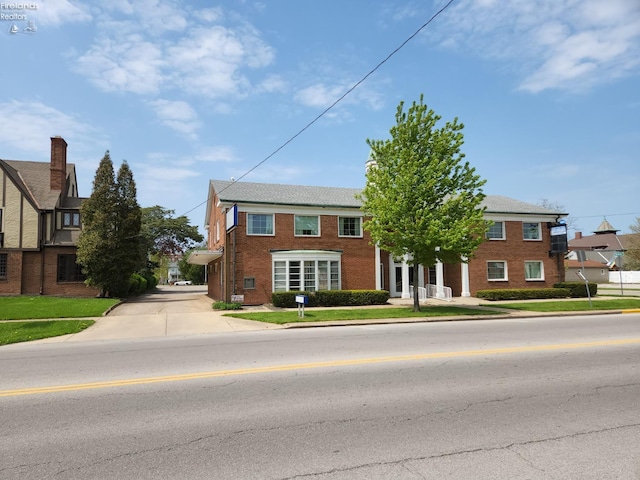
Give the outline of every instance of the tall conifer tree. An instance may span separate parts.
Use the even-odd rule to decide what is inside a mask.
[[[86,282],[90,285],[100,288],[102,296],[111,295],[126,295],[128,288],[129,277],[140,267],[140,224],[141,212],[136,197],[136,188],[130,168],[126,162],[120,167],[116,181],[113,165],[108,150],[100,163],[95,175],[92,194],[82,205],[81,210],[83,229],[79,238],[77,257],[87,277]]]

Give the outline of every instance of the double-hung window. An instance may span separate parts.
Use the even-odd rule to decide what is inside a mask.
[[[541,231],[541,227],[540,223],[533,223],[523,222],[523,240],[542,240]]]
[[[508,280],[507,269],[507,263],[504,261],[487,261],[487,277],[489,281],[504,281]]]
[[[247,213],[247,235],[274,235],[274,214],[255,214]]]
[[[294,220],[294,232],[296,236],[320,236],[319,216],[315,216],[295,215]]]
[[[504,222],[500,221],[495,221],[489,228],[486,234],[486,238],[490,240],[505,240]]]
[[[544,280],[544,267],[542,261],[525,261],[524,265],[525,267],[525,280],[530,281],[540,281]]]
[[[339,237],[362,237],[362,217],[339,217]]]

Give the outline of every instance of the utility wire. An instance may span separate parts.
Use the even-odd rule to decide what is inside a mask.
[[[262,160],[235,180],[239,181],[261,166],[309,128],[325,115],[374,73],[409,42],[415,37],[434,20],[452,4],[456,0],[450,0],[426,22],[381,61],[371,70],[328,107],[280,146]],[[182,214],[184,216],[206,203],[208,199]],[[230,185],[217,192],[220,193],[230,187]]]

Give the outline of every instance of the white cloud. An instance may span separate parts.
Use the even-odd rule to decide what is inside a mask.
[[[3,157],[6,158],[8,152],[15,152],[15,155],[37,155],[39,158],[14,158],[19,159],[45,161],[49,159],[50,149],[49,138],[56,135],[61,135],[75,152],[82,152],[93,151],[97,145],[103,145],[98,148],[106,148],[107,143],[103,135],[80,119],[39,102],[25,102],[13,100],[5,103],[0,103],[0,144],[4,145]]]
[[[195,160],[202,162],[222,162],[229,163],[238,161],[238,158],[233,147],[225,146],[215,146],[202,149],[195,155]]]
[[[93,18],[86,7],[77,2],[66,0],[41,0],[37,2],[38,8],[36,13],[37,23],[41,26],[45,25],[56,26],[56,27],[66,23],[79,23],[89,21]]]
[[[197,137],[195,132],[200,128],[201,124],[198,118],[197,112],[186,102],[182,101],[174,101],[160,99],[148,102],[155,111],[162,124],[167,126],[172,129],[184,134],[193,139]]]
[[[526,0],[499,2],[483,0],[465,0],[451,7],[433,26],[440,44],[448,48],[475,51],[478,55],[505,62],[521,75],[520,90],[534,93],[550,89],[582,91],[627,75],[638,75],[640,64],[640,3],[636,0],[609,0],[605,2],[598,0],[540,0],[533,2]]]
[[[224,16],[221,8],[193,9],[173,0],[121,0],[113,2],[105,2],[102,9],[96,8],[97,29],[98,33],[91,47],[77,58],[76,71],[88,77],[93,84],[105,91],[117,91],[141,94],[156,94],[165,90],[177,88],[189,94],[214,98],[241,98],[247,96],[251,87],[247,71],[265,67],[273,61],[275,51],[261,39],[260,32],[248,24],[223,25]],[[262,88],[276,88],[276,84],[272,81],[264,84]]]
[[[297,91],[294,95],[294,100],[305,106],[319,109],[323,109],[330,106],[351,88],[354,84],[339,84],[331,85],[324,83],[317,83]],[[364,105],[373,110],[377,110],[381,108],[383,104],[383,97],[375,88],[370,85],[360,85],[358,88],[352,91],[326,115],[330,118],[337,118],[346,119],[351,117],[343,108],[348,105]]]
[[[124,38],[114,39],[104,37],[92,46],[90,50],[78,58],[76,71],[87,76],[93,84],[106,91],[125,91],[142,94],[158,93],[164,81],[161,69],[163,68],[162,52],[156,44],[145,40],[139,35],[134,34]]]

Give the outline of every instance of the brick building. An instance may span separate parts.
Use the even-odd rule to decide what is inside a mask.
[[[421,266],[415,282],[407,259],[397,259],[372,244],[368,232],[363,230],[364,216],[356,197],[358,189],[269,184],[212,180],[210,184],[205,225],[208,231],[208,250],[196,252],[188,259],[190,263],[207,265],[208,291],[212,298],[228,301],[237,300],[245,304],[270,303],[272,292],[294,290],[306,291],[340,289],[386,289],[391,296],[409,298],[414,284],[420,287],[434,285],[436,294],[447,292],[454,296],[469,296],[482,289],[505,288],[549,287],[563,278],[562,255],[552,254],[552,228],[566,214],[504,197],[488,196],[485,200],[485,215],[493,224],[484,242],[469,262],[452,265]]]
[[[67,144],[62,137],[52,137],[50,162],[0,160],[0,295],[34,294],[73,296],[95,296],[99,291],[84,285],[85,278],[76,262],[76,247],[81,228],[80,206],[83,199],[78,196],[75,166],[67,162]]]

